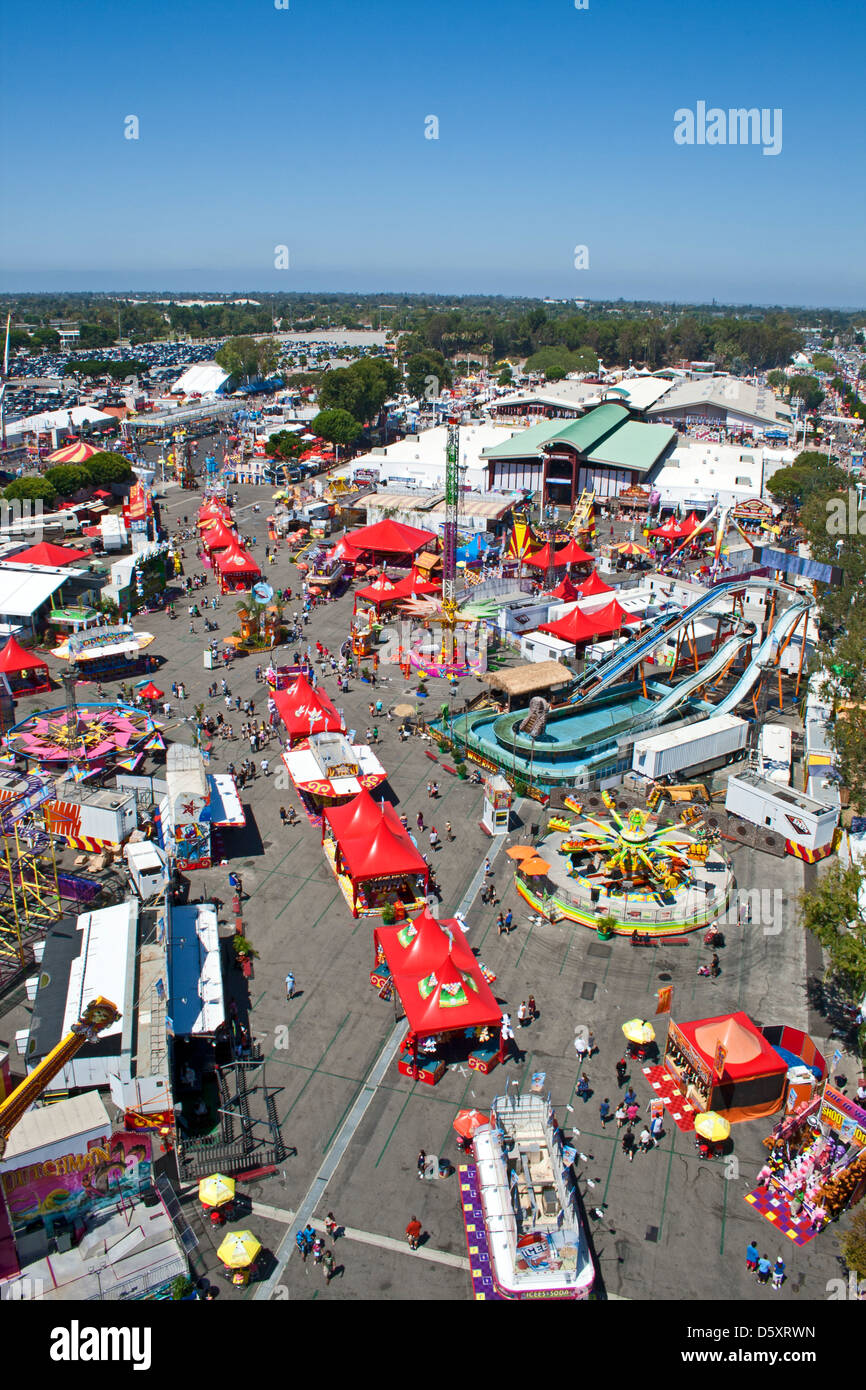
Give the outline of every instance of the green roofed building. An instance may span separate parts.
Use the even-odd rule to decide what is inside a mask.
[[[612,497],[638,482],[646,483],[675,445],[677,434],[671,427],[636,422],[625,404],[606,402],[576,420],[547,420],[482,451],[481,458],[488,466],[488,485],[491,490],[525,489],[542,493],[544,502],[572,506],[584,489],[592,490],[600,497]]]

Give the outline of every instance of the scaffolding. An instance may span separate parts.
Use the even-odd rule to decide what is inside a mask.
[[[31,963],[33,944],[62,913],[53,838],[47,830],[43,805],[56,796],[53,781],[47,776],[31,774],[24,777],[10,775],[0,779],[0,985]]]

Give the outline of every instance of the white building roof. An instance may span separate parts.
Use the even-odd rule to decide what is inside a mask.
[[[0,567],[0,614],[24,618],[32,617],[39,609],[70,577],[69,569],[52,569],[36,566],[23,566],[17,569],[3,563]]]
[[[111,1128],[110,1119],[98,1092],[94,1090],[41,1107],[31,1107],[23,1116],[9,1137],[0,1169],[17,1166],[11,1161],[38,1149],[57,1144],[63,1144],[79,1135],[101,1128],[107,1133]]]
[[[8,423],[6,432],[8,437],[31,432],[46,432],[68,428],[70,423],[76,428],[85,424],[96,424],[108,421],[116,421],[116,417],[93,406],[79,406],[41,413]]]
[[[77,917],[76,929],[81,935],[81,951],[71,964],[61,1036],[65,1036],[78,1021],[88,1003],[100,996],[111,999],[122,1016],[99,1036],[108,1038],[121,1034],[131,1037],[134,1002],[134,972],[138,902],[130,899],[110,907]]]
[[[174,1034],[180,1036],[212,1034],[226,1018],[221,963],[217,912],[212,903],[170,908],[169,942],[170,1012]]]
[[[229,379],[229,375],[215,362],[204,362],[190,366],[177,380],[172,388],[173,393],[207,395],[214,394]]]
[[[377,473],[380,482],[384,483],[392,480],[398,484],[419,487],[444,487],[446,462],[447,426],[438,425],[405,438],[385,447],[358,456],[346,467],[336,470],[335,476],[350,477],[359,470],[364,469]],[[466,486],[486,489],[487,467],[480,457],[482,450],[503,442],[502,428],[491,424],[460,425],[459,464],[463,473],[460,481]]]
[[[758,425],[788,425],[791,414],[790,409],[775,396],[771,388],[752,385],[735,376],[723,375],[673,383],[654,405],[647,408],[649,416],[669,417],[672,412],[687,412],[705,407],[716,407],[728,415],[750,419]]]
[[[168,745],[166,778],[169,789],[169,794],[173,799],[182,794],[208,797],[208,786],[202,757],[199,751],[187,745],[172,742]]]

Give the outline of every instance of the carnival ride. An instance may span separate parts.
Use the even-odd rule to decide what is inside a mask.
[[[161,727],[147,712],[116,702],[98,702],[78,704],[73,701],[71,705],[34,714],[14,725],[5,736],[8,751],[35,765],[63,763],[76,770],[76,780],[113,767],[128,769],[127,764],[137,761],[143,753],[143,746]]]
[[[28,942],[61,916],[62,911],[54,850],[54,841],[46,826],[42,807],[56,796],[53,781],[47,777],[32,774],[22,777],[8,776],[8,786],[0,788],[0,942],[0,978],[15,973],[26,964]]]
[[[44,1092],[50,1082],[81,1049],[85,1044],[95,1042],[99,1034],[119,1021],[120,1013],[109,999],[99,996],[86,1005],[79,1020],[61,1040],[28,1075],[24,1081],[0,1104],[0,1159],[3,1155],[11,1132],[27,1110]]]

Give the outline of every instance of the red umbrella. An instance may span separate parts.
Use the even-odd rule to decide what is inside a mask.
[[[139,692],[143,698],[151,700],[160,699],[164,697],[164,692],[155,686],[154,682],[150,681]]]
[[[470,1139],[478,1129],[490,1123],[490,1117],[475,1109],[468,1109],[459,1111],[453,1122],[453,1127],[457,1134],[466,1139]]]

